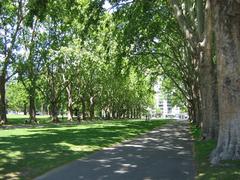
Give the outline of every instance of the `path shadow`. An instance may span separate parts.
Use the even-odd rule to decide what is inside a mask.
[[[0,164],[0,179],[19,179],[17,178],[26,179],[31,179],[44,172],[57,166],[59,166],[73,160],[78,159],[92,152],[96,149],[102,148],[121,141],[127,137],[130,137],[143,132],[156,126],[156,122],[126,122],[116,123],[111,126],[107,126],[91,128],[84,128],[75,127],[63,129],[60,127],[37,129],[28,129],[28,135],[12,135],[5,137],[0,137],[0,157],[1,155]]]
[[[100,151],[82,160],[78,160],[68,165],[55,170],[37,179],[56,180],[78,179],[91,180],[97,180],[110,179],[119,180],[117,179],[126,180],[158,180],[165,179],[163,180],[172,179],[181,180],[194,179],[195,171],[193,163],[192,150],[192,141],[190,137],[187,124],[182,123],[178,124],[170,125],[146,134],[132,141],[129,141],[117,146],[110,148],[105,148],[104,151]]]

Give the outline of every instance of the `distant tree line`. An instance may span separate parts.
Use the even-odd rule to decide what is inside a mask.
[[[51,115],[53,122],[59,122],[59,114],[67,112],[69,121],[72,121],[74,114],[79,120],[88,118],[93,120],[96,116],[103,118],[139,118],[145,111],[146,107],[152,103],[152,88],[153,81],[147,74],[140,72],[134,67],[130,65],[128,57],[121,57],[122,51],[118,49],[116,38],[113,33],[117,27],[114,23],[111,15],[102,8],[103,1],[46,1],[8,0],[0,3],[0,12],[0,54],[1,58],[0,71],[0,105],[1,121],[7,124],[7,117],[6,115],[8,110],[21,111],[29,114],[30,122],[37,122],[35,114],[39,111],[44,112]]]

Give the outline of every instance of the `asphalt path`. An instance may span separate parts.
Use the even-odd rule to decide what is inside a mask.
[[[134,139],[115,146],[111,148],[106,148],[91,155],[83,159],[79,159],[61,167],[55,169],[41,176],[36,178],[36,180],[190,180],[194,179],[195,171],[192,148],[192,140],[189,134],[188,124],[185,122],[178,122],[180,123],[169,124],[140,136],[140,137]]]

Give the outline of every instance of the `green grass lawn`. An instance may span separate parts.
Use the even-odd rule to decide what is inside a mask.
[[[125,121],[107,121],[73,126],[59,125],[55,127],[35,128],[24,128],[18,129],[0,130],[0,179],[31,179],[53,168],[84,156],[95,151],[133,137],[153,129],[153,128],[161,126],[167,122],[163,120],[149,121],[123,120]]]
[[[29,119],[29,115],[17,115],[9,114],[7,115],[8,121],[7,126],[18,125],[23,125],[25,124],[25,120]],[[36,117],[39,122],[39,124],[47,124],[51,123],[51,117],[48,115],[37,115]],[[66,121],[66,118],[64,118],[63,121]],[[59,115],[60,120],[62,120],[62,119]]]
[[[218,166],[211,166],[209,162],[209,156],[212,151],[215,147],[216,145],[216,141],[210,140],[200,140],[200,138],[201,134],[200,129],[198,129],[193,126],[191,126],[192,133],[195,139],[194,145],[195,155],[195,159],[197,163],[197,174],[196,179],[199,180],[239,180],[240,178],[240,161],[225,161],[221,162]]]

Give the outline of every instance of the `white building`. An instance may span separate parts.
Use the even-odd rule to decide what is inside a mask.
[[[180,113],[181,115],[180,107],[174,106],[171,105],[171,103],[163,93],[161,90],[161,85],[162,84],[158,83],[154,86],[155,95],[154,100],[155,98],[155,103],[154,107],[151,112],[152,117],[172,118],[179,117]]]

